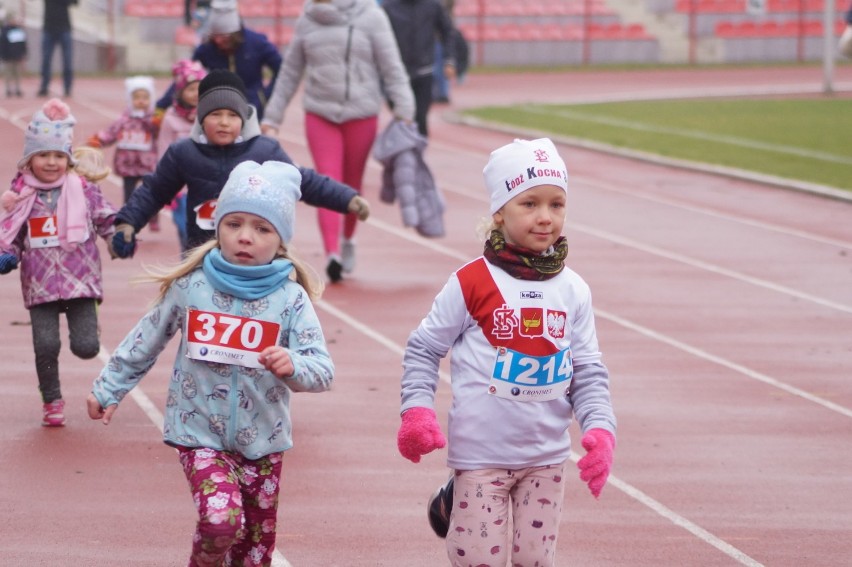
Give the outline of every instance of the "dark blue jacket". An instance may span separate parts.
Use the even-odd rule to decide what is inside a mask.
[[[244,141],[224,146],[216,146],[204,142],[197,121],[190,137],[174,143],[167,149],[153,173],[144,176],[142,184],[133,191],[130,198],[117,214],[115,224],[128,223],[139,231],[155,213],[172,202],[183,187],[187,185],[187,230],[189,248],[202,244],[214,236],[214,232],[202,229],[196,223],[195,207],[212,199],[217,199],[232,169],[239,163],[250,160],[261,163],[271,160],[294,163],[277,141],[270,137],[260,135],[257,119],[253,114],[247,121],[243,129]],[[310,205],[345,213],[349,203],[357,194],[353,188],[318,173],[311,169],[299,167],[302,177],[301,187],[302,195],[301,200]]]
[[[258,119],[262,121],[264,109],[273,87],[283,59],[276,46],[270,42],[265,35],[242,27],[240,40],[235,52],[229,55],[222,52],[210,40],[198,45],[192,55],[192,59],[199,62],[209,71],[215,69],[225,69],[230,70],[240,76],[246,86],[248,102],[257,108]],[[157,104],[157,108],[166,109],[173,103],[174,86],[173,83]],[[268,83],[263,82],[265,67],[271,74]]]
[[[441,44],[445,63],[454,64],[453,26],[447,13],[438,0],[382,0],[382,6],[390,20],[399,48],[403,62],[411,79],[432,74],[434,61],[436,35]]]

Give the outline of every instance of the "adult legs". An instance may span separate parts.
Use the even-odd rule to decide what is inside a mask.
[[[418,126],[418,130],[423,137],[428,137],[428,123],[427,119],[432,100],[432,88],[433,78],[431,74],[421,76],[412,78],[410,82],[414,96],[416,109],[415,112],[415,119]]]
[[[306,113],[305,120],[306,137],[316,171],[338,181],[343,181],[344,146],[343,133],[341,126],[312,113]],[[326,255],[330,257],[339,256],[339,242],[341,227],[341,213],[322,208],[317,209],[319,226]]]
[[[73,79],[73,49],[72,32],[69,30],[60,34],[59,39],[62,51],[63,73],[63,83],[65,96],[70,96],[72,91]]]
[[[47,31],[43,31],[42,38],[42,45],[41,82],[38,94],[40,96],[46,96],[48,93],[48,89],[52,73],[52,63],[53,53],[57,43],[58,37],[52,33]]]
[[[358,193],[362,194],[363,177],[368,159],[377,134],[378,124],[378,116],[373,116],[349,121],[343,124],[344,161],[343,168],[343,182],[354,188]],[[354,235],[358,220],[357,215],[349,213],[344,218],[343,237],[349,241]]]

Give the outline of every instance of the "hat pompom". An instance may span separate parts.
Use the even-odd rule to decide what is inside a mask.
[[[42,111],[47,118],[52,121],[65,120],[70,114],[70,107],[58,98],[54,98],[47,101],[43,106]]]

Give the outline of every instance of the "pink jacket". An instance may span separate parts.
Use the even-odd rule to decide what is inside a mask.
[[[120,117],[107,128],[97,133],[96,136],[102,146],[116,145],[114,160],[114,172],[118,175],[124,177],[142,176],[153,172],[156,167],[157,159],[157,128],[152,121],[152,114],[148,113],[140,117],[132,116],[130,111],[125,111]]]
[[[92,298],[102,301],[103,295],[101,262],[96,240],[98,235],[106,239],[114,233],[113,223],[117,210],[103,197],[100,187],[82,178],[89,223],[89,238],[71,251],[66,251],[58,246],[40,248],[31,246],[27,224],[22,227],[9,252],[14,253],[20,260],[20,273],[24,303],[27,309],[40,304],[62,300],[81,298]],[[53,216],[53,211],[42,199],[39,191],[29,218],[48,217]],[[20,191],[23,185],[20,172],[12,182],[12,191]]]

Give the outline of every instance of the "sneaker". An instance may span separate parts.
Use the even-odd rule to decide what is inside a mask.
[[[350,273],[354,270],[356,260],[355,255],[355,244],[353,240],[349,239],[343,239],[341,245],[341,263],[343,272]]]
[[[332,283],[336,283],[342,280],[342,265],[339,259],[335,256],[330,256],[326,269],[326,272],[329,278]]]
[[[450,519],[453,503],[454,478],[456,474],[452,474],[443,486],[440,486],[430,498],[427,504],[427,515],[430,526],[437,535],[442,538],[446,538],[449,529]]]
[[[61,398],[52,402],[43,404],[43,416],[42,425],[48,427],[57,427],[64,426],[65,422],[64,407],[65,403]]]

